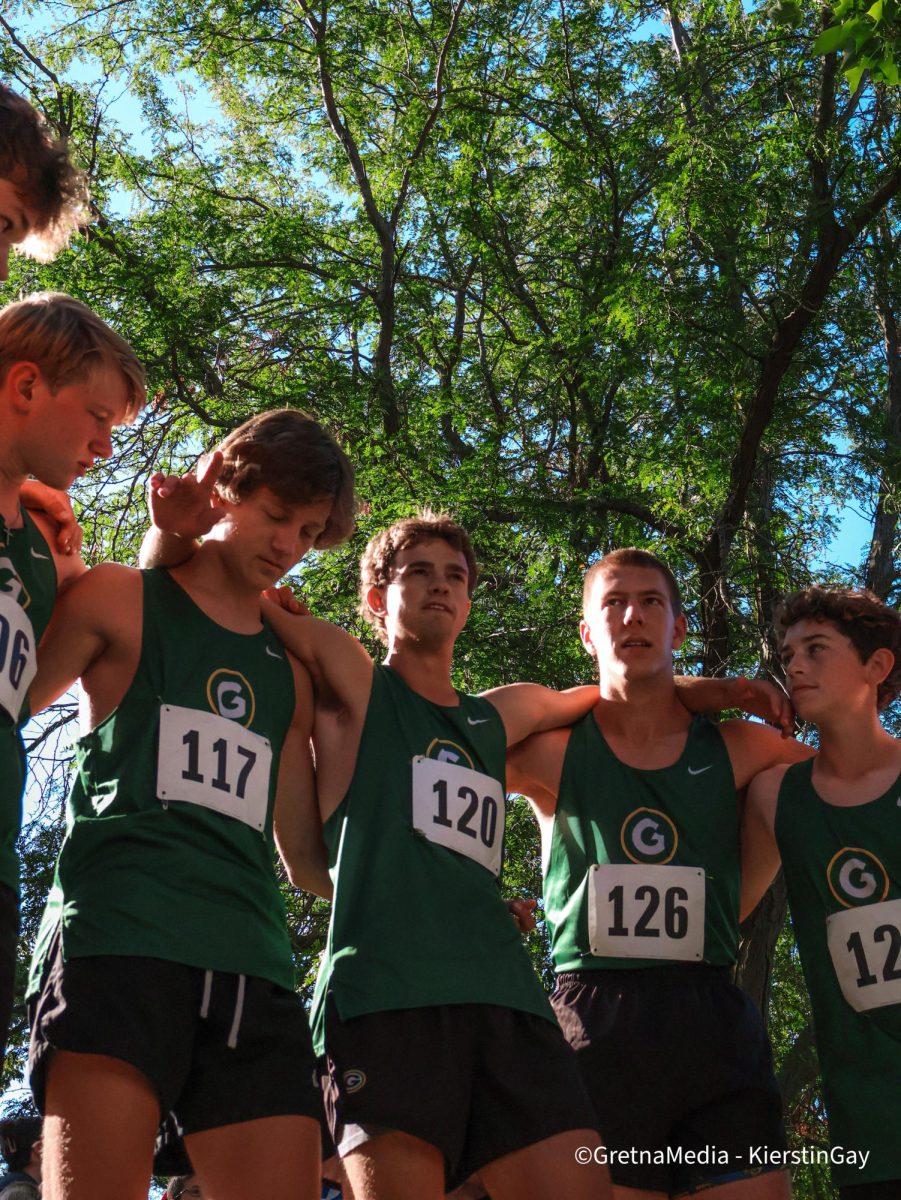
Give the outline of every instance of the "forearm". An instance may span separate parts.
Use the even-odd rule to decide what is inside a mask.
[[[519,683],[491,690],[482,694],[496,707],[502,718],[507,736],[508,746],[514,745],[534,733],[570,725],[591,709],[598,699],[598,688],[592,684],[561,691],[556,691],[537,684]]]
[[[151,527],[144,535],[139,554],[139,566],[143,569],[158,567],[175,567],[189,560],[196,551],[198,544],[196,540]]]

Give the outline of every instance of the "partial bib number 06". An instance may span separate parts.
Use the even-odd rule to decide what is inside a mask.
[[[272,750],[267,739],[219,715],[189,708],[165,704],[161,706],[157,781],[157,795],[163,802],[178,801],[212,809],[262,831],[265,826],[268,805]]]
[[[597,864],[590,867],[588,883],[589,946],[592,954],[598,956],[699,962],[703,959],[705,916],[705,872],[695,867],[635,864]]]
[[[430,841],[471,858],[496,875],[500,873],[504,837],[505,799],[500,782],[492,777],[472,769],[443,761],[417,756],[412,761],[413,826]]]
[[[14,721],[18,719],[25,696],[36,672],[36,660],[33,651],[34,637],[31,624],[23,609],[0,592],[0,705]]]
[[[893,1004],[901,1004],[901,899],[856,907],[832,914],[827,919],[827,943],[841,991],[853,1010],[862,1011]]]

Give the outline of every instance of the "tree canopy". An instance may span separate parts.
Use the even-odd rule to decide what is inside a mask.
[[[471,691],[524,677],[563,687],[591,676],[576,638],[581,572],[599,553],[633,543],[664,553],[685,587],[692,631],[678,662],[684,672],[778,671],[769,623],[780,593],[819,577],[866,584],[894,605],[900,600],[901,379],[898,256],[901,141],[894,2],[748,6],[737,0],[621,0],[333,0],[139,0],[7,3],[0,17],[0,69],[66,137],[92,178],[93,222],[67,253],[42,268],[19,259],[11,287],[65,289],[92,305],[131,340],[149,368],[153,404],[76,495],[92,557],[132,561],[145,520],[141,482],[152,469],[178,469],[255,411],[279,405],[303,406],[337,433],[356,465],[363,508],[354,542],[305,564],[298,581],[312,609],[367,638],[353,611],[357,557],[370,533],[421,505],[449,510],[473,531],[484,575],[457,660],[458,684]],[[741,967],[759,999],[769,997],[796,1140],[824,1138],[796,960],[778,939],[786,911],[778,891],[750,929]],[[26,847],[27,912],[45,888],[64,771],[57,761]],[[860,561],[831,565],[825,559],[841,506],[856,504],[873,522]],[[514,807],[508,885],[540,893],[535,838],[527,817]],[[305,896],[291,900],[300,978],[308,987],[323,914]],[[812,1174],[799,1195],[826,1195]]]

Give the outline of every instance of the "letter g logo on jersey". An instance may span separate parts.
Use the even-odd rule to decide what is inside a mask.
[[[836,853],[827,866],[827,882],[834,897],[846,908],[884,900],[888,894],[889,884],[888,873],[877,857],[867,850],[855,847],[846,847]]]
[[[238,671],[223,668],[215,671],[210,677],[207,684],[207,696],[210,707],[214,713],[227,719],[237,721],[247,728],[251,726],[255,710],[255,699],[253,691],[247,679]]]
[[[664,864],[670,861],[675,854],[678,842],[678,834],[673,822],[662,812],[648,808],[640,808],[631,812],[624,822],[621,831],[621,846],[627,857],[634,863],[645,863]]]

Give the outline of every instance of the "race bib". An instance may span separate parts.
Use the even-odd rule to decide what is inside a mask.
[[[161,705],[157,777],[157,797],[165,804],[176,801],[194,804],[217,811],[262,831],[266,822],[272,754],[269,740],[215,713],[172,705]]]
[[[862,1011],[893,1004],[901,1004],[901,899],[853,907],[831,915],[826,919],[827,943],[838,982],[845,999],[854,1010]]]
[[[497,876],[501,868],[505,813],[504,794],[499,781],[473,769],[417,755],[412,762],[413,827],[430,841],[462,854],[474,860]]]
[[[588,926],[590,951],[594,956],[670,960],[698,962],[703,960],[705,915],[705,871],[693,867],[643,864],[591,865],[588,882]]]
[[[29,687],[34,677],[37,668],[32,625],[24,609],[7,593],[0,592],[0,705],[14,721],[18,720]]]

